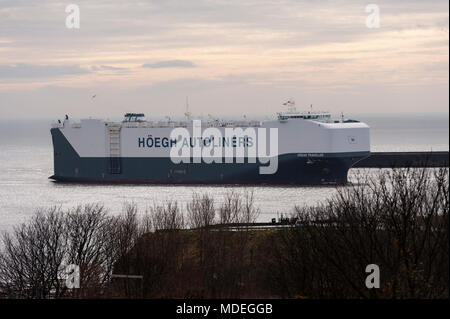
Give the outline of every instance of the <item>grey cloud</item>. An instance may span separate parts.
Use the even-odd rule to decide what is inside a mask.
[[[311,61],[310,61],[303,63],[307,65],[318,66],[324,65],[337,64],[351,62],[355,61],[355,59],[349,58],[317,58],[319,59],[314,59]]]
[[[167,60],[165,61],[159,61],[154,63],[144,64],[143,63],[142,67],[147,68],[191,68],[196,66],[193,62],[185,60]]]
[[[126,68],[110,66],[108,65],[102,65],[98,66],[95,66],[91,67],[91,70],[96,71],[102,70],[113,71],[122,71],[126,70]]]
[[[368,31],[364,24],[366,14],[364,8],[367,3],[361,0],[344,1],[340,0],[335,1],[285,0],[279,2],[268,0],[249,1],[233,0],[227,1],[219,0],[197,1],[173,0],[168,1],[154,0],[131,0],[121,3],[110,0],[100,0],[96,1],[78,0],[81,10],[81,28],[75,32],[67,30],[64,26],[65,13],[63,3],[55,0],[0,0],[0,36],[11,37],[18,41],[15,46],[41,47],[44,42],[46,46],[71,47],[86,49],[86,38],[95,39],[101,44],[105,38],[122,43],[124,38],[145,38],[147,47],[152,46],[160,48],[186,47],[216,45],[219,38],[222,45],[268,44],[300,47],[317,43],[344,42],[368,36]],[[432,26],[437,22],[434,16],[421,16],[421,12],[438,13],[448,11],[447,0],[424,2],[419,0],[409,1],[407,5],[401,2],[380,0],[383,30],[398,30],[408,28],[417,28],[415,24]],[[414,20],[402,20],[385,25],[383,23],[390,17],[395,19],[397,14],[411,14]],[[13,14],[1,13],[1,6],[7,7],[18,6]],[[448,14],[438,23],[443,29],[448,29]],[[275,34],[270,38],[259,38],[267,34]]]
[[[43,78],[83,74],[89,73],[91,72],[78,66],[46,65],[20,64],[16,64],[14,65],[0,65],[0,78],[7,79],[26,79]]]

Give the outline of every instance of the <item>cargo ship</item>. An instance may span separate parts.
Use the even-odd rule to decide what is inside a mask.
[[[210,118],[206,121],[194,120],[188,111],[184,121],[158,121],[146,120],[144,113],[126,113],[122,122],[105,121],[98,119],[83,119],[79,122],[74,122],[66,115],[66,119],[53,124],[51,130],[54,152],[54,175],[50,177],[53,181],[82,183],[165,184],[339,184],[347,183],[348,171],[354,164],[370,155],[370,139],[369,126],[362,122],[341,117],[334,120],[329,112],[313,111],[298,112],[292,104],[287,111],[279,112],[273,120],[260,121],[244,120],[223,120]]]

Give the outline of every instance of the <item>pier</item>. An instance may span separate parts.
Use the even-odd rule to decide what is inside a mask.
[[[437,151],[435,152],[372,152],[370,156],[360,161],[353,166],[355,168],[381,168],[404,167],[449,167],[449,151]]]

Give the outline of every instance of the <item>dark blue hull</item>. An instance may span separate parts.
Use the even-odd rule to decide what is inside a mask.
[[[57,181],[66,182],[93,183],[125,183],[172,184],[337,184],[346,183],[349,168],[358,161],[368,156],[369,152],[326,154],[320,157],[304,157],[297,154],[286,154],[278,156],[278,171],[274,174],[265,175],[259,173],[260,163],[208,164],[204,163],[194,164],[175,164],[168,158],[85,158],[78,155],[59,129],[51,129],[54,148],[54,174],[51,178]]]

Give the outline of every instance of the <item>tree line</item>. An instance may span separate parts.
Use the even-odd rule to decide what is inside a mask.
[[[336,195],[313,207],[294,207],[291,213],[298,223],[287,227],[261,230],[250,227],[228,228],[215,228],[217,224],[250,224],[256,221],[260,213],[252,191],[229,191],[218,204],[209,194],[193,194],[192,200],[184,207],[173,201],[153,206],[140,214],[135,204],[126,204],[121,215],[112,217],[101,204],[85,205],[66,210],[57,207],[39,211],[26,223],[3,235],[0,250],[0,297],[9,298],[449,298],[448,215],[448,169],[399,169],[379,170],[376,175],[363,175],[353,184],[338,187]],[[64,265],[79,265],[80,285],[78,289],[68,288],[61,276]],[[380,267],[380,289],[368,289],[365,284],[365,267],[374,263]]]

